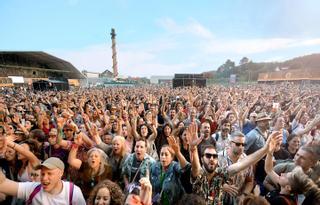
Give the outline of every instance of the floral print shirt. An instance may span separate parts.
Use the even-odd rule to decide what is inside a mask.
[[[222,205],[223,203],[223,198],[222,185],[229,179],[229,175],[227,169],[225,168],[217,167],[215,171],[215,175],[211,181],[210,183],[207,177],[208,173],[202,168],[200,173],[199,176],[195,177],[191,177],[191,182],[193,186],[193,193],[197,194],[201,196],[206,200],[206,204],[209,205]]]

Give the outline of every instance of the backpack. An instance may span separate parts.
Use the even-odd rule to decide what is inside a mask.
[[[41,188],[41,184],[37,185],[31,193],[27,201],[26,200],[26,205],[31,205],[32,203],[32,201],[35,196],[39,191],[40,193]],[[69,182],[69,205],[72,205],[73,192],[74,188],[74,184],[71,182]]]

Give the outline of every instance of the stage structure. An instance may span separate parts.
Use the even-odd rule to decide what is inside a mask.
[[[76,87],[80,86],[80,80],[85,78],[72,64],[64,60],[43,52],[23,52],[2,51],[0,54],[0,87],[16,86],[17,87],[27,87],[32,88],[36,90],[68,90],[70,85]]]
[[[180,87],[193,86],[202,87],[206,87],[206,79],[203,74],[175,74],[173,81],[173,88]]]

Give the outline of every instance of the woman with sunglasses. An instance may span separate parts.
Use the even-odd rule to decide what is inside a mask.
[[[150,180],[152,184],[153,204],[161,204],[163,205],[176,204],[185,192],[181,183],[180,178],[181,175],[190,165],[183,156],[180,151],[179,144],[173,136],[169,136],[168,139],[169,145],[163,145],[160,152],[160,161],[159,161],[151,166],[150,175]],[[179,162],[173,161],[176,156]]]

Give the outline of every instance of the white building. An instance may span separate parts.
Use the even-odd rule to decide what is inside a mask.
[[[160,84],[168,82],[172,82],[172,78],[173,80],[174,76],[151,76],[150,79],[150,83],[153,84]]]

